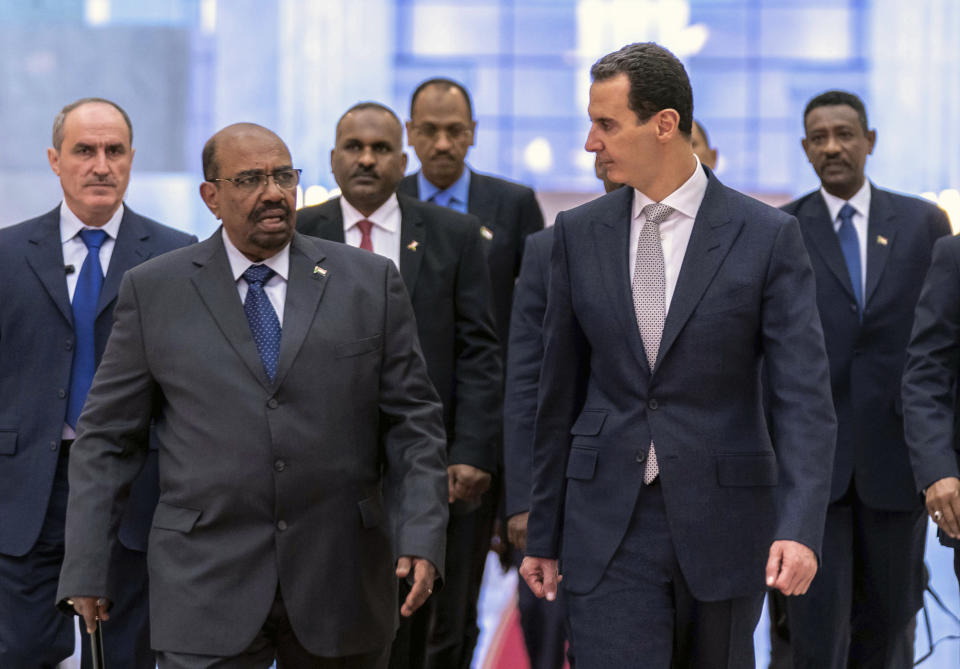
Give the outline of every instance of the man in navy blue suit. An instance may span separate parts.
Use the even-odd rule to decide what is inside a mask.
[[[521,573],[536,595],[556,598],[560,558],[577,667],[754,667],[752,632],[759,617],[765,585],[791,595],[805,593],[817,569],[835,437],[835,417],[829,393],[829,372],[815,300],[814,279],[795,218],[724,187],[691,151],[692,91],[683,65],[661,46],[648,43],[630,45],[594,63],[588,111],[592,123],[585,148],[596,153],[611,180],[629,185],[557,217],[544,331],[546,338],[533,457],[534,471],[526,554]],[[769,429],[762,410],[760,366],[767,361],[773,397]]]
[[[115,103],[97,98],[84,98],[64,107],[55,120],[48,162],[61,181],[64,202],[48,213],[0,231],[0,405],[0,665],[5,669],[52,667],[75,652],[74,623],[55,609],[57,583],[64,550],[64,522],[67,500],[67,466],[77,418],[110,331],[120,280],[127,268],[196,239],[138,215],[123,204],[133,156],[132,129],[128,115]],[[111,561],[118,599],[112,603],[119,616],[103,627],[108,667],[154,668],[156,660],[150,646],[147,612],[146,541],[158,492],[156,455],[153,451],[130,493],[119,531],[121,543]],[[89,643],[83,639],[82,667],[90,667]]]
[[[889,669],[906,669],[913,664],[912,634],[904,631],[923,603],[926,515],[915,485],[905,441],[900,386],[913,315],[935,240],[951,231],[945,213],[929,202],[879,189],[865,177],[865,163],[876,142],[876,132],[869,128],[865,107],[858,97],[845,91],[828,91],[813,98],[805,107],[803,148],[822,186],[782,208],[798,218],[816,277],[817,304],[824,331],[838,431],[820,575],[805,596],[791,599],[787,605],[794,668],[883,667]]]

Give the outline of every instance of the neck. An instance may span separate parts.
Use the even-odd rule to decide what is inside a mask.
[[[844,185],[822,184],[825,191],[830,194],[845,201],[851,199],[863,186],[865,182],[865,177],[862,177],[857,184],[850,186]]]
[[[109,210],[86,210],[75,206],[69,201],[65,201],[67,206],[70,210],[84,225],[92,227],[101,227],[109,222],[119,208],[119,204]]]
[[[452,177],[452,179],[445,181],[440,181],[432,178],[424,172],[424,176],[427,180],[427,181],[440,190],[445,190],[457,182],[462,176],[466,167],[462,164],[456,175]]]
[[[656,202],[660,202],[683,185],[692,175],[697,166],[697,160],[689,149],[685,152],[676,150],[664,152],[661,159],[660,168],[647,183],[636,185],[630,184],[635,188]]]

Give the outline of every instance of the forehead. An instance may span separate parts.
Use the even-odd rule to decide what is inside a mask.
[[[97,102],[92,102],[80,106],[68,113],[64,120],[64,142],[72,143],[80,141],[90,142],[105,141],[129,143],[130,137],[129,130],[121,113],[111,105]]]
[[[446,88],[440,85],[432,85],[423,89],[417,97],[413,109],[413,116],[418,119],[441,118],[469,122],[470,120],[465,98],[459,89],[452,87]]]
[[[236,132],[220,139],[217,144],[217,159],[224,174],[233,174],[241,172],[257,170],[269,171],[278,167],[289,166],[291,162],[290,154],[283,142],[272,133],[253,131]]]
[[[342,140],[347,138],[360,139],[366,142],[383,142],[399,144],[402,138],[402,131],[399,122],[388,113],[382,110],[374,109],[363,109],[350,112],[342,120],[338,129],[338,139]]]
[[[631,114],[635,113],[628,106],[629,81],[626,75],[622,73],[613,77],[595,82],[591,85],[588,112],[592,118],[607,117],[616,117],[627,113]]]
[[[857,128],[861,128],[859,117],[856,111],[849,105],[841,104],[839,105],[828,105],[817,107],[810,111],[807,115],[805,121],[805,126],[808,131],[818,128],[824,128],[844,126],[853,126]]]

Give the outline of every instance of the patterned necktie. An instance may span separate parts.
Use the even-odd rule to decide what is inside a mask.
[[[651,373],[654,369],[662,334],[666,311],[665,302],[665,263],[660,234],[660,224],[672,214],[674,209],[663,204],[656,203],[645,206],[643,210],[646,220],[638,238],[635,267],[632,279],[632,289],[635,312],[640,332]],[[644,471],[644,483],[648,485],[654,481],[660,472],[653,442],[651,441]]]
[[[277,368],[281,334],[281,328],[277,315],[264,290],[264,284],[276,273],[265,265],[251,265],[242,275],[249,287],[244,303],[244,309],[250,328],[267,375],[271,382],[275,379]]]
[[[75,428],[88,392],[92,383],[96,367],[95,350],[95,324],[98,302],[104,278],[99,256],[101,247],[108,235],[104,230],[83,229],[79,233],[88,250],[80,271],[73,298],[72,305],[74,324],[75,343],[71,373],[70,390],[67,407],[66,422],[71,428]]]
[[[862,319],[863,306],[862,281],[860,250],[857,231],[853,224],[853,217],[856,211],[850,204],[845,203],[839,212],[838,217],[840,225],[837,233],[858,306],[858,313]]]
[[[373,223],[365,218],[356,223],[361,233],[361,240],[359,248],[372,252],[374,251],[373,247],[371,234]]]

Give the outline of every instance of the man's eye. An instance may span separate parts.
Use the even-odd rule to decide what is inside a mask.
[[[251,187],[255,185],[260,181],[260,177],[256,175],[246,175],[237,177],[235,181],[238,186],[245,187]]]

